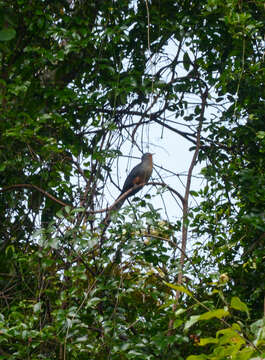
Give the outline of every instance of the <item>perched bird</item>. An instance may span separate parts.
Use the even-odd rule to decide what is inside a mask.
[[[145,153],[142,157],[141,162],[133,168],[127,177],[124,184],[121,192],[119,196],[116,200],[116,201],[125,193],[132,189],[125,198],[123,198],[119,201],[115,205],[113,208],[114,210],[118,210],[123,204],[127,198],[132,196],[134,195],[143,188],[144,184],[147,183],[151,176],[153,168],[152,154],[150,153]],[[141,185],[139,184],[143,184],[142,186],[138,186],[136,185]],[[132,188],[135,187],[135,189]]]
[[[134,195],[143,188],[144,185],[148,181],[151,176],[153,168],[152,154],[150,153],[143,154],[141,163],[135,166],[131,171],[127,177],[124,184],[121,192],[118,198],[116,199],[115,204],[111,207],[111,211],[108,212],[103,222],[104,226],[102,231],[102,235],[104,234],[111,221],[111,215],[112,211],[116,211],[119,210],[127,198]],[[119,198],[127,192],[129,193],[121,199]],[[144,184],[138,187],[140,184]]]

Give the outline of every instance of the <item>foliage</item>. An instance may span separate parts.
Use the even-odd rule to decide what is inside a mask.
[[[207,0],[197,1],[96,1],[68,0],[50,1],[0,0],[0,93],[1,111],[0,134],[0,262],[0,359],[7,359],[185,359],[251,359],[265,357],[264,313],[265,267],[264,250],[265,158],[264,103],[265,99],[264,32],[264,1]],[[100,211],[114,200],[120,187],[114,173],[120,156],[131,148],[144,150],[146,143],[156,145],[157,134],[152,131],[159,131],[168,145],[173,137],[175,144],[183,138],[189,145],[194,158],[187,166],[185,189],[178,188],[179,174],[176,169],[167,169],[167,160],[163,164],[163,181],[159,177],[149,194],[152,185],[146,185],[141,195],[112,215],[109,227],[104,220],[107,211]],[[202,182],[199,190],[191,186],[194,166],[200,164]],[[161,206],[154,205],[158,197],[165,199]],[[174,180],[169,185],[165,183],[170,175]],[[181,215],[176,209],[179,200],[181,204]]]

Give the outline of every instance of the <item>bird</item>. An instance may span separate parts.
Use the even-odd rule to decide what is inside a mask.
[[[143,188],[144,184],[147,183],[151,176],[153,168],[153,162],[152,158],[153,154],[149,153],[142,154],[141,162],[133,168],[127,177],[125,181],[122,189],[120,194],[111,207],[107,213],[105,218],[103,221],[102,239],[103,239],[105,232],[111,221],[112,213],[119,210],[127,198],[134,195]],[[122,197],[123,194],[127,193],[126,196]],[[141,184],[141,186],[137,186]]]
[[[141,162],[133,168],[127,177],[125,181],[122,189],[120,194],[116,200],[112,210],[117,210],[121,208],[126,199],[134,195],[142,189],[145,183],[147,183],[151,176],[153,168],[153,158],[152,160],[153,154],[151,153],[144,153],[141,158]],[[126,196],[120,200],[119,199],[124,193],[128,192]],[[142,184],[142,186],[136,186]],[[127,191],[131,190],[130,192]]]

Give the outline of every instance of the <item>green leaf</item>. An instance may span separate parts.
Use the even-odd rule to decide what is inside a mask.
[[[200,315],[191,316],[190,318],[186,323],[184,329],[185,331],[189,329],[192,325],[201,320],[208,320],[214,318],[214,317],[219,318],[219,319],[229,315],[229,312],[223,309],[218,309],[216,310],[210,311]]]
[[[209,338],[200,338],[199,346],[200,344],[200,346],[204,346],[208,344],[214,343],[218,343],[218,339],[211,337],[207,337]]]
[[[165,282],[164,282],[166,285],[173,289],[177,291],[179,291],[186,294],[191,297],[192,297],[192,293],[183,286],[181,285],[175,285]]]
[[[183,323],[183,321],[179,319],[177,319],[174,321],[173,328],[175,329],[182,325]]]
[[[238,350],[242,347],[240,346],[246,345],[246,340],[236,331],[230,328],[226,328],[228,329],[223,329],[219,331],[217,331],[216,336],[219,340],[219,343],[223,344],[221,345],[223,346],[227,344],[228,345],[232,347],[230,348],[235,350],[232,350],[238,352]]]
[[[255,336],[255,343],[260,340],[265,340],[265,318],[258,320],[252,324],[251,325],[251,331]]]
[[[257,137],[261,139],[263,139],[265,136],[265,131],[258,131],[257,133]]]
[[[176,311],[175,312],[175,316],[178,316],[184,313],[185,311],[186,313],[186,309],[180,308]]]
[[[199,316],[199,320],[207,320],[211,319],[215,317],[219,319],[220,319],[229,315],[229,312],[227,310],[221,309],[216,309],[218,310],[209,311]]]
[[[193,315],[195,316],[191,316],[189,320],[185,323],[184,331],[186,331],[193,325],[197,322],[199,321],[200,316],[198,315]]]
[[[244,348],[237,354],[237,358],[235,359],[240,360],[246,360],[250,359],[252,355],[254,352],[254,348],[250,347],[245,347],[247,348]],[[256,359],[259,360],[263,358],[264,357],[259,357],[257,358]],[[256,360],[254,359],[256,358],[252,358],[252,360]]]
[[[0,172],[5,170],[6,168],[6,164],[1,164],[0,167]]]
[[[71,210],[71,207],[67,205],[67,207],[66,205],[64,209],[67,214],[70,214]]]
[[[191,190],[190,192],[190,196],[191,195],[195,197],[199,196],[198,192],[196,191]]]
[[[0,41],[7,41],[11,40],[16,36],[16,32],[15,29],[11,28],[8,28],[0,30]]]
[[[83,212],[85,211],[85,208],[81,207],[77,208],[75,208],[71,210],[71,214]]]
[[[36,313],[40,311],[41,309],[41,302],[36,303],[33,307],[34,314],[35,313]]]
[[[231,305],[230,306],[235,309],[240,311],[245,312],[249,315],[249,310],[246,304],[243,302],[237,297],[233,297],[231,301]]]
[[[183,58],[183,64],[186,71],[188,71],[190,67],[190,63],[191,64],[189,56],[187,52],[185,52]]]

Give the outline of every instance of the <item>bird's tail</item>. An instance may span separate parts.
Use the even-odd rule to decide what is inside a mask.
[[[121,198],[120,200],[120,198],[122,194],[122,192],[117,199],[115,201],[113,207],[112,205],[111,211],[118,211],[122,206],[126,199],[127,198]]]
[[[122,196],[122,192],[116,200],[115,200],[114,204],[107,213],[105,219],[104,218],[103,223],[105,226],[105,230],[108,227],[111,221],[111,217],[113,212],[116,211],[118,211],[122,206],[126,199],[127,198],[119,198]]]

